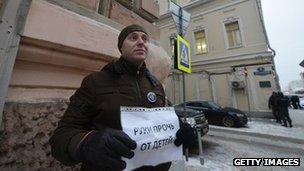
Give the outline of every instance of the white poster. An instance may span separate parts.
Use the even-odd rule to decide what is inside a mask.
[[[179,123],[177,115],[176,115],[173,107],[148,108],[128,107],[121,107],[121,122],[123,131],[130,136],[133,140],[137,142],[137,147],[134,151],[135,155],[132,159],[128,159],[124,158],[123,159],[127,164],[126,170],[131,170],[145,165],[149,165],[156,166],[156,165],[170,161],[178,160],[182,160],[182,146],[176,147],[174,143],[176,133],[179,128]]]

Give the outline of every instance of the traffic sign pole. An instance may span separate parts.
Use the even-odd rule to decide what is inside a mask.
[[[186,73],[182,72],[182,76],[183,88],[183,105],[184,115],[186,112],[186,103],[185,105],[186,99],[186,93],[185,86],[186,88],[185,81],[185,74]],[[182,12],[182,8],[180,8],[179,11],[179,35],[182,37],[184,37],[183,32],[183,28],[182,24],[183,26]],[[189,155],[189,148],[187,148],[186,147],[185,152],[186,161],[188,161]],[[185,114],[184,116],[186,116]]]
[[[169,8],[170,10],[177,29],[178,30],[178,34],[183,38],[189,25],[190,21],[190,13],[189,13],[184,10],[179,6],[170,1]],[[185,105],[186,99],[186,93],[185,86],[186,88],[185,81],[185,73],[183,72],[187,72],[191,73],[191,69],[190,50],[190,46],[184,39],[184,44],[188,44],[187,49],[188,47],[188,51],[186,51],[187,59],[188,63],[188,65],[182,67],[182,69],[178,67],[182,72],[183,92],[183,107],[184,115],[186,112],[186,103]],[[200,128],[196,130],[198,140],[199,152],[200,163],[203,165],[204,164],[204,160],[202,156],[202,148],[201,133]],[[185,150],[186,161],[188,161],[189,154],[189,150],[187,147]],[[181,48],[180,47],[178,42],[176,48],[176,50],[180,53],[177,49]],[[182,53],[186,53],[183,50],[182,48]],[[179,63],[176,65],[178,66],[181,64]],[[182,45],[183,47],[187,45]],[[181,62],[183,62],[187,63],[187,62],[183,61]]]

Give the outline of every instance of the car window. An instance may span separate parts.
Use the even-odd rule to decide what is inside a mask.
[[[186,106],[197,107],[198,107],[197,103],[193,102],[190,102],[186,104]]]
[[[213,108],[206,102],[201,102],[200,105],[201,107],[211,109],[209,108]]]
[[[196,105],[196,107],[203,107],[202,103],[201,102],[197,102]]]
[[[222,109],[220,108],[222,107],[217,104],[213,102],[208,102],[209,105],[213,108],[218,109]]]

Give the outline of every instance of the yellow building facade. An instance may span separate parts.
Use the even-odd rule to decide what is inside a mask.
[[[250,111],[253,116],[269,116],[268,99],[272,92],[280,90],[273,60],[276,51],[271,49],[268,40],[264,25],[260,1],[258,0],[201,0],[201,1],[177,0],[173,1],[180,5],[185,10],[191,14],[190,24],[184,38],[190,42],[191,46],[192,74],[186,74],[186,100],[206,100],[213,101],[221,105],[233,107],[246,111]],[[160,18],[156,24],[160,29],[160,40],[161,44],[169,54],[173,55],[173,40],[177,33],[177,31],[168,8],[168,1],[159,1],[160,5]],[[175,104],[181,103],[183,99],[182,92],[182,77],[179,71],[173,70],[170,77],[166,90],[168,98]]]

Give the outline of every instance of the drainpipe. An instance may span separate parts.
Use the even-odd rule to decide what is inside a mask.
[[[275,74],[275,79],[276,85],[278,90],[281,91],[281,88],[279,83],[279,79],[276,69],[274,58],[276,54],[275,50],[271,47],[269,42],[268,35],[267,35],[264,21],[263,16],[261,2],[260,0],[254,0],[256,1],[257,9],[258,7],[259,18],[261,22],[262,26],[263,33],[264,33],[267,45],[267,46],[272,52],[272,56],[271,60],[274,68],[273,67]]]
[[[212,101],[217,103],[218,102],[217,97],[217,95],[215,85],[214,80],[210,74],[209,77],[209,81],[210,85],[209,83],[211,90]]]
[[[200,71],[208,76],[208,78],[209,88],[211,92],[211,95],[210,93],[212,101],[215,102],[215,90],[214,86],[213,88],[214,84],[212,80],[211,73],[210,72],[206,70],[204,70]]]
[[[8,88],[13,69],[19,46],[19,44],[26,20],[27,15],[31,4],[31,0],[5,0],[0,10],[0,69],[0,126],[2,123],[2,117],[3,109]]]

